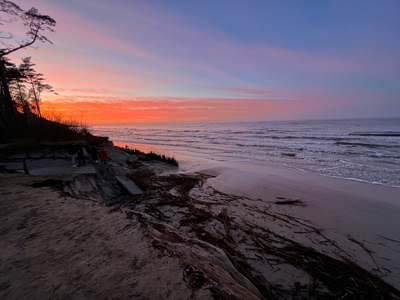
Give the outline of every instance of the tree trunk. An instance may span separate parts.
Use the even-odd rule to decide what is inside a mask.
[[[41,115],[39,103],[39,99],[36,91],[34,83],[31,81],[32,90],[34,95],[34,100],[36,104],[37,113],[39,117],[43,117]]]
[[[4,61],[0,59],[0,77],[3,89],[3,94],[5,117],[4,123],[8,125],[16,125],[17,123],[17,116],[15,108],[13,104],[13,103],[9,89],[8,83],[6,79],[5,73],[6,67],[5,69]]]

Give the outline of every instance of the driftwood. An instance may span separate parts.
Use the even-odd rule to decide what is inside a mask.
[[[275,201],[274,203],[278,205],[294,205],[305,206],[305,205],[304,201],[303,201],[299,199],[287,199],[283,200]]]
[[[400,244],[400,240],[395,239],[391,238],[378,234],[378,236],[379,236],[385,239],[395,242],[399,242]]]
[[[234,265],[259,291],[266,299],[286,299],[296,295],[304,299],[400,299],[400,291],[386,283],[377,276],[364,269],[352,260],[352,256],[343,249],[334,241],[326,237],[321,229],[317,228],[305,220],[275,211],[268,204],[263,208],[246,204],[254,199],[226,194],[204,184],[207,177],[198,174],[193,176],[181,175],[158,176],[139,167],[132,172],[131,177],[146,192],[139,197],[132,198],[132,213],[126,212],[129,218],[135,216],[145,223],[154,226],[152,220],[167,222],[189,235],[222,249]],[[277,286],[265,279],[256,264],[257,260],[272,272],[277,272],[284,266],[291,266],[296,270],[301,270],[310,277],[307,284],[294,281],[286,286]],[[294,234],[298,232],[303,235],[297,241],[288,236],[283,235],[270,228],[259,225],[251,219],[252,214],[257,214],[271,221],[271,227],[285,227]],[[208,277],[199,270],[195,270],[187,266],[186,276],[192,275],[197,279],[194,285],[207,283]],[[302,243],[302,238],[331,250],[332,253],[324,253]],[[275,204],[304,205],[303,201],[279,197]],[[368,253],[379,270],[373,256],[375,254],[363,244],[349,235],[348,240],[355,243]],[[214,287],[212,290],[216,298],[223,299],[229,298],[224,291]],[[232,216],[232,210],[240,207],[248,217]],[[154,247],[158,247],[164,252],[173,255],[173,251],[168,252],[165,245],[155,242]]]

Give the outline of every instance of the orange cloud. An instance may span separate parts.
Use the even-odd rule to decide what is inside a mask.
[[[176,99],[172,98],[148,99],[143,98],[135,101],[107,102],[87,101],[75,102],[71,101],[55,102],[43,102],[42,106],[42,110],[53,111],[59,111],[66,116],[73,116],[78,120],[82,119],[90,125],[120,123],[153,123],[176,122],[195,122],[250,121],[265,120],[282,118],[282,115],[289,115],[297,110],[300,106],[304,107],[304,103],[300,101],[271,101],[240,99],[184,99],[180,98]]]

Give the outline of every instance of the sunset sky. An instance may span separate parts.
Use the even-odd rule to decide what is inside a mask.
[[[53,86],[59,95],[43,95],[43,109],[57,110],[83,118],[90,124],[125,123],[253,121],[296,119],[379,117],[400,116],[400,1],[381,1],[309,0],[305,1],[263,0],[254,1],[218,0],[191,1],[187,0],[118,0],[114,1],[96,0],[13,0],[25,10],[33,7],[57,20],[56,33],[46,34],[54,44],[37,43],[38,48],[19,51],[10,57],[18,65],[22,57],[31,56],[37,70],[45,75],[46,81]],[[12,31],[16,37],[23,37],[23,31],[15,23],[2,25],[1,31]]]

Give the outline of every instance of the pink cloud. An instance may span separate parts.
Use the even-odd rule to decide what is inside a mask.
[[[219,73],[216,69],[210,66],[217,61],[216,65],[233,66],[250,70],[261,65],[283,67],[289,69],[296,69],[311,72],[348,72],[359,71],[363,68],[363,64],[354,59],[344,58],[335,53],[309,53],[271,45],[263,45],[248,43],[245,44],[241,41],[237,41],[225,35],[220,29],[208,24],[203,24],[206,28],[197,28],[190,24],[184,24],[189,21],[178,15],[174,15],[173,11],[160,13],[153,10],[148,14],[152,15],[157,14],[157,18],[147,18],[142,14],[136,17],[147,26],[139,26],[138,29],[134,28],[129,30],[136,30],[162,41],[172,49],[177,49],[177,53],[182,53],[189,54],[182,57],[175,57],[176,61],[184,65],[190,65],[204,71]],[[204,58],[210,64],[205,64],[199,63],[196,57]],[[195,48],[188,48],[187,44],[195,45]],[[212,35],[206,34],[213,31]],[[189,53],[193,54],[192,58]]]
[[[51,12],[60,17],[57,26],[62,39],[56,39],[65,47],[78,49],[83,45],[89,44],[91,48],[103,51],[107,49],[149,61],[155,64],[167,66],[172,64],[193,67],[201,71],[211,73],[217,76],[226,76],[226,78],[234,80],[234,77],[213,67],[213,61],[218,60],[220,64],[229,65],[249,70],[260,65],[273,65],[293,69],[293,68],[312,72],[331,72],[356,71],[362,67],[359,63],[330,55],[312,54],[267,45],[263,46],[239,43],[226,37],[217,28],[213,28],[214,35],[210,36],[197,29],[190,26],[184,26],[178,21],[174,21],[180,18],[171,12],[161,12],[141,7],[148,10],[146,15],[140,11],[130,12],[128,17],[136,19],[132,26],[122,29],[148,36],[157,41],[164,43],[170,51],[177,49],[176,55],[173,59],[160,56],[139,48],[131,41],[122,41],[116,38],[113,29],[71,13],[53,7]],[[180,57],[181,50],[187,48],[187,40],[196,45],[198,49],[186,49],[191,52],[198,57]],[[147,14],[158,17],[149,18]],[[209,63],[200,63],[203,59]]]
[[[55,45],[58,45],[63,48],[77,51],[89,46],[93,49],[97,49],[102,51],[106,49],[114,51],[118,51],[127,54],[144,59],[152,59],[156,58],[149,53],[140,49],[133,44],[127,43],[115,38],[115,32],[113,32],[119,28],[111,28],[103,24],[93,21],[88,18],[83,17],[78,14],[61,8],[54,3],[47,1],[39,0],[35,0],[31,3],[38,9],[40,13],[49,15],[56,20],[57,23],[55,29],[57,33],[48,33]],[[28,7],[22,7],[26,9]]]
[[[310,53],[286,49],[279,47],[264,46],[259,48],[254,49],[254,52],[259,54],[275,62],[277,62],[282,66],[289,68],[294,68],[306,71],[315,72],[355,72],[363,69],[363,65],[358,62],[347,59],[340,58],[333,55],[328,55],[317,53]]]

